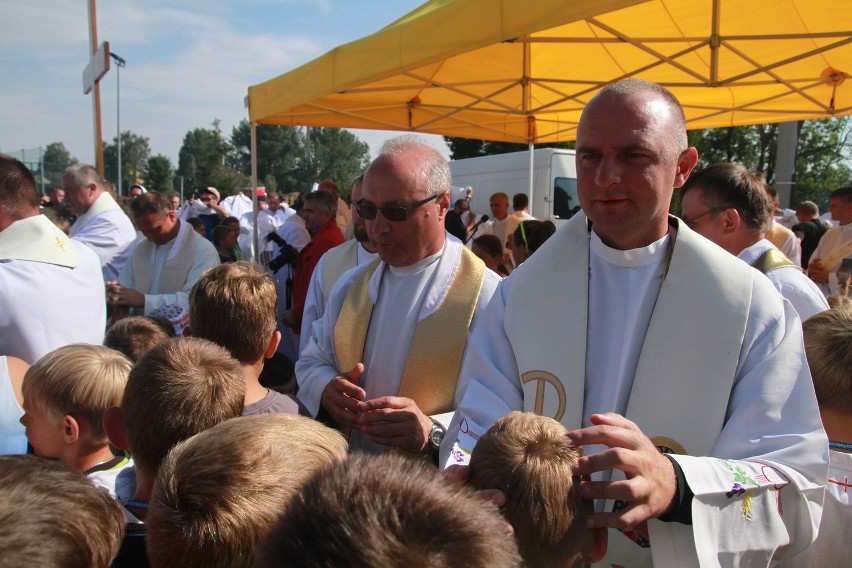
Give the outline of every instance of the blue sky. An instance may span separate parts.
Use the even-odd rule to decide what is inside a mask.
[[[128,62],[120,72],[121,128],[148,137],[152,153],[167,155],[177,167],[177,157],[185,132],[195,128],[208,128],[217,117],[226,136],[230,136],[231,128],[247,115],[243,102],[248,87],[292,69],[342,44],[369,35],[414,9],[426,0],[186,0],[182,2],[161,0],[100,0],[97,4],[98,43],[109,41],[112,50]],[[60,140],[78,160],[91,163],[94,157],[92,97],[82,94],[82,72],[89,59],[88,1],[84,0],[0,0],[3,27],[0,43],[0,151],[7,152],[35,148]],[[116,76],[114,67],[101,81],[102,138],[110,143],[116,135]],[[392,133],[355,131],[357,137],[369,143],[373,152]],[[446,155],[446,147],[438,136],[426,137]]]

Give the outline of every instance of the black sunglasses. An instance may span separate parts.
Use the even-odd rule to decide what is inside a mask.
[[[359,215],[366,220],[373,220],[377,217],[377,212],[381,211],[384,216],[388,221],[395,222],[401,222],[406,220],[410,212],[427,203],[441,197],[444,193],[439,194],[428,197],[420,201],[408,204],[396,203],[384,205],[379,207],[374,203],[365,199],[361,199],[355,203],[355,207]]]

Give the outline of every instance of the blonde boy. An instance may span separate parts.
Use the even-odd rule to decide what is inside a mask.
[[[131,367],[130,361],[122,354],[103,346],[75,344],[56,349],[39,359],[25,374],[22,386],[24,416],[20,420],[26,428],[26,434],[37,455],[61,460],[71,469],[87,476],[96,484],[115,494],[115,484],[118,474],[131,463],[127,454],[115,455],[110,445],[102,425],[103,416],[107,409],[120,403]]]
[[[514,528],[517,544],[527,567],[578,567],[598,561],[607,551],[607,529],[589,529],[585,527],[586,517],[594,511],[592,501],[579,497],[579,479],[572,476],[572,466],[583,453],[565,435],[566,429],[556,420],[529,413],[513,412],[499,420],[482,436],[471,455],[469,482],[477,489],[497,489],[505,493],[504,515]]]
[[[813,378],[821,418],[829,440],[829,473],[818,536],[812,545],[801,554],[789,560],[785,566],[808,567],[845,565],[848,561],[848,545],[852,538],[852,504],[850,500],[849,483],[852,478],[852,306],[841,306],[816,314],[803,323],[804,339],[806,354]]]
[[[189,298],[190,332],[192,336],[206,339],[226,348],[242,366],[246,388],[243,415],[254,415],[275,412],[294,413],[309,415],[306,409],[292,397],[273,391],[261,385],[259,379],[265,360],[274,356],[282,334],[276,329],[276,319],[278,294],[275,282],[266,272],[257,265],[249,262],[236,262],[219,265],[205,272],[193,288]]]
[[[347,442],[340,433],[312,419],[290,414],[275,413],[231,419],[193,437],[175,447],[161,466],[150,502],[147,550],[153,568],[170,566],[235,568],[252,566],[259,541],[264,537],[292,498],[315,471],[345,458],[347,453]]]

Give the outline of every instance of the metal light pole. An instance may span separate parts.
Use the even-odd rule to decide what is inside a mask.
[[[126,65],[126,61],[121,57],[110,51],[110,57],[116,62],[117,92],[117,176],[117,195],[122,195],[122,148],[120,124],[120,69]]]

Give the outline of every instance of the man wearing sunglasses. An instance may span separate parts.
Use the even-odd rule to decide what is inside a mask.
[[[296,366],[300,398],[313,415],[326,416],[348,433],[351,448],[378,454],[388,446],[435,457],[445,428],[440,421],[429,417],[452,411],[460,395],[459,370],[470,325],[477,320],[500,280],[457,240],[446,238],[444,219],[450,204],[451,179],[448,164],[435,150],[412,137],[400,137],[387,142],[364,176],[363,197],[354,203],[378,251],[379,259],[346,272],[332,290],[324,315],[312,327],[311,336]]]

